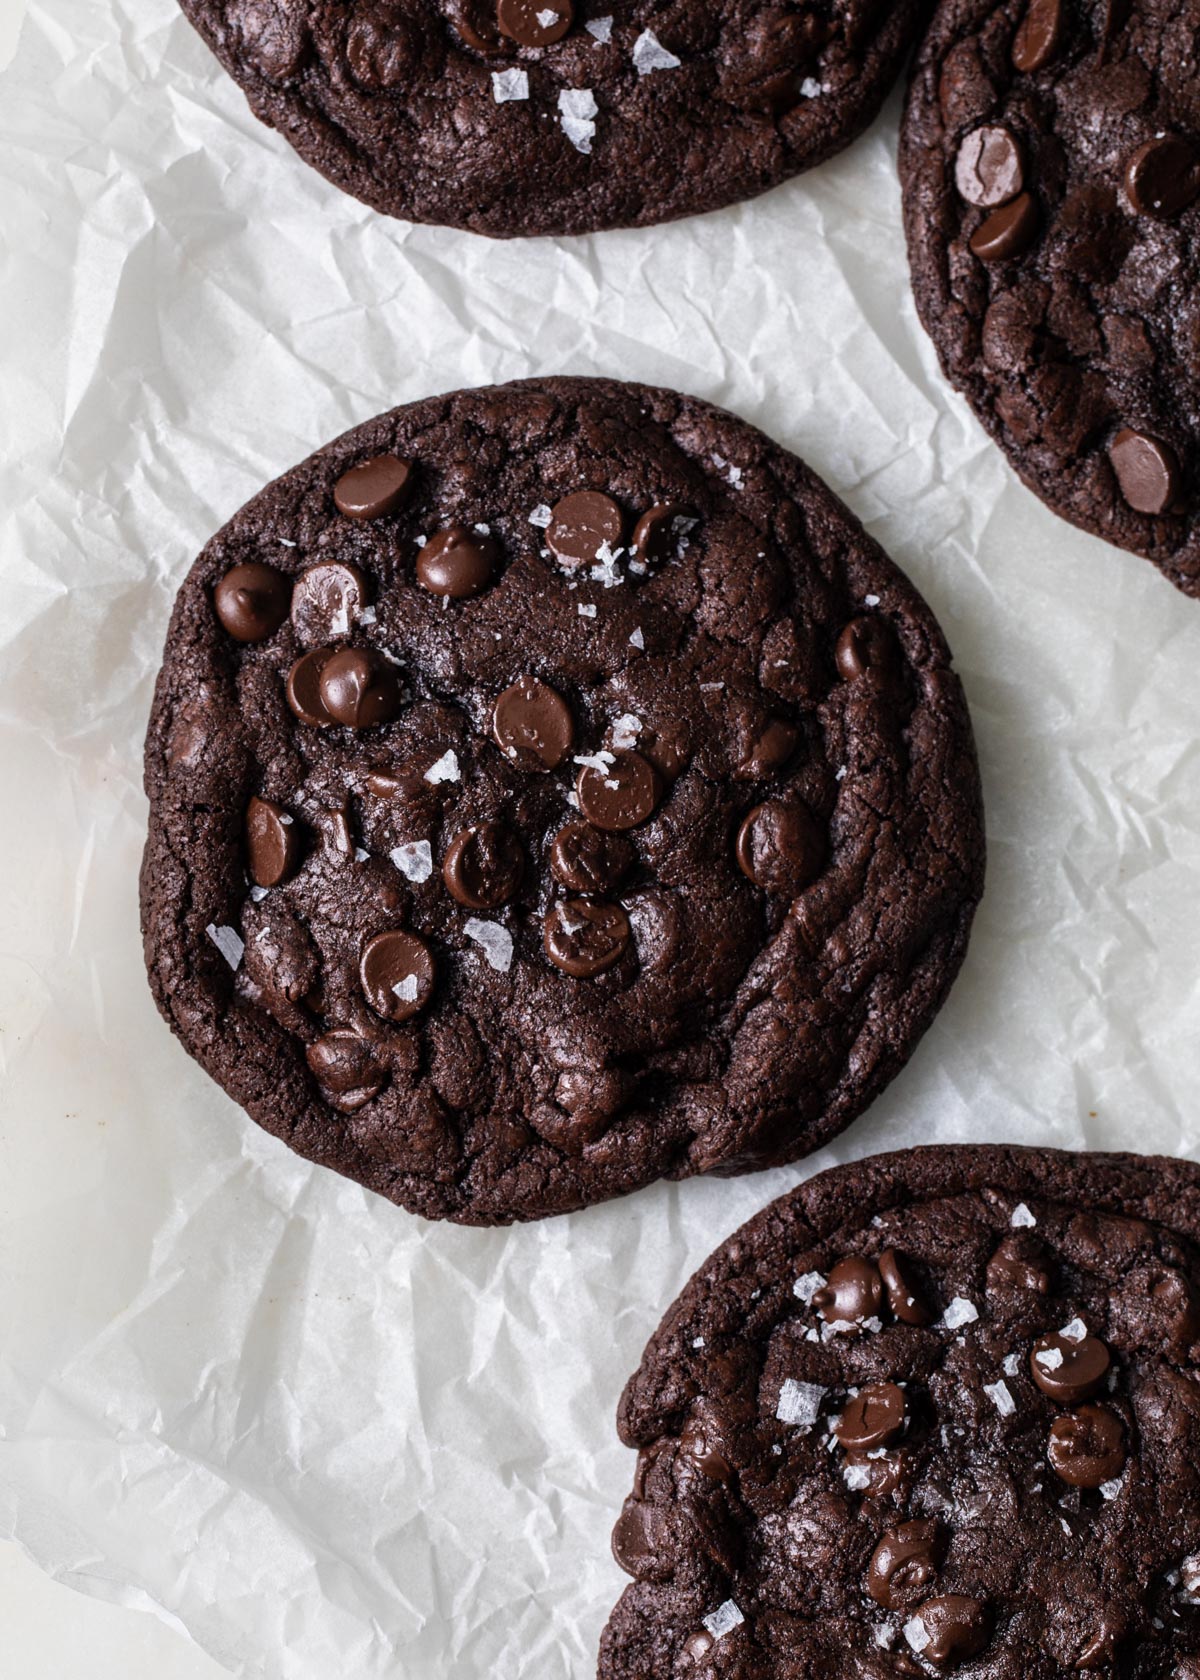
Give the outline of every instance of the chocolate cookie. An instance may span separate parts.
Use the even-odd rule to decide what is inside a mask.
[[[1056,512],[1083,528],[1150,559],[1186,594],[1200,594],[1200,167],[1200,23],[1193,5],[1167,0],[943,0],[918,58],[900,145],[906,226],[918,309],[947,373],[1030,488]]]
[[[822,1174],[765,1209],[704,1264],[667,1315],[620,1402],[620,1435],[639,1452],[634,1488],[613,1534],[617,1561],[634,1576],[601,1641],[600,1680],[853,1680],[959,1672],[1000,1680],[1098,1674],[1193,1680],[1200,1671],[1200,1167],[1179,1160],[1019,1149],[937,1147],[869,1159]]]
[[[487,1223],[538,1217],[613,1196],[663,1176],[740,1171],[802,1155],[846,1126],[904,1063],[956,974],[981,886],[983,847],[976,763],[962,694],[930,611],[841,504],[799,461],[735,419],[688,397],[601,381],[554,379],[435,398],[383,416],[346,435],[260,493],[209,543],[184,583],[172,618],[146,746],[150,828],[141,886],[147,963],[158,1004],[191,1053],[256,1120],[301,1152],[428,1216]]]
[[[924,0],[804,0],[387,0],[180,0],[184,11],[243,90],[253,110],[333,183],[387,214],[500,236],[571,233],[660,222],[749,198],[836,153],[869,124],[893,81],[925,12]]]

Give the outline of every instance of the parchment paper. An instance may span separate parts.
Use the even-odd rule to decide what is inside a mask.
[[[278,1680],[587,1677],[603,1620],[622,1585],[607,1539],[633,1467],[611,1423],[619,1389],[666,1304],[715,1243],[773,1196],[830,1162],[925,1140],[1012,1140],[1194,1152],[1200,895],[1200,612],[1143,563],[1069,530],[1024,492],[939,375],[910,303],[893,160],[898,98],[869,135],[832,164],[752,205],[650,232],[507,245],[383,221],[327,186],[256,122],[169,0],[33,0],[17,58],[0,83],[0,339],[3,343],[0,643],[3,886],[0,890],[0,1529],[72,1585],[172,1617],[234,1673]],[[464,384],[568,370],[666,382],[731,407],[810,459],[913,576],[941,616],[969,690],[984,768],[991,848],[989,887],[963,977],[910,1067],[862,1123],[801,1169],[651,1191],[538,1227],[481,1233],[427,1225],[300,1161],[257,1131],[179,1050],[154,1012],[141,970],[134,885],[145,820],[139,749],[172,593],[201,543],[252,491],[344,428],[393,404]]]

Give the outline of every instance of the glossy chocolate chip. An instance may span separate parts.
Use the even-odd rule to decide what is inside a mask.
[[[917,1284],[912,1276],[906,1261],[894,1248],[889,1248],[879,1255],[877,1265],[887,1293],[888,1304],[895,1318],[910,1325],[922,1326],[931,1323],[932,1314],[922,1298]]]
[[[701,1415],[693,1415],[684,1427],[681,1442],[684,1451],[710,1480],[725,1484],[733,1479],[733,1471],[720,1429],[712,1420]]]
[[[903,1431],[906,1417],[905,1393],[890,1381],[867,1384],[848,1400],[834,1428],[834,1434],[844,1448],[858,1452],[868,1452],[876,1448],[893,1444]]]
[[[493,56],[508,49],[501,39],[497,28],[495,0],[444,0],[451,24],[466,44],[486,56]]]
[[[1163,1268],[1151,1284],[1150,1291],[1151,1308],[1155,1322],[1164,1326],[1166,1343],[1175,1354],[1182,1355],[1200,1336],[1200,1300],[1195,1287],[1187,1276],[1172,1268]]]
[[[1109,446],[1109,455],[1122,495],[1129,506],[1139,512],[1155,516],[1164,513],[1178,500],[1181,478],[1178,460],[1170,445],[1149,435],[1130,428],[1124,428],[1116,434]]]
[[[249,872],[253,883],[264,888],[272,888],[282,884],[296,873],[304,854],[300,826],[291,813],[276,802],[258,797],[252,797],[247,807],[245,819],[245,837]]]
[[[874,1601],[889,1610],[911,1609],[918,1603],[935,1579],[945,1552],[945,1534],[936,1520],[913,1520],[898,1525],[884,1534],[874,1551],[867,1571],[867,1589]]]
[[[361,611],[370,601],[370,584],[364,573],[352,564],[336,561],[326,561],[308,568],[295,580],[291,598],[291,619],[298,638],[303,646],[325,645],[350,635]]]
[[[520,844],[510,829],[496,822],[486,822],[464,829],[454,836],[447,850],[443,864],[443,879],[448,890],[457,902],[469,908],[482,909],[495,908],[508,901],[516,892],[523,874],[524,858]]]
[[[630,924],[624,910],[616,904],[596,900],[572,899],[554,905],[546,915],[544,927],[544,946],[551,963],[575,979],[598,975],[618,963],[630,944],[631,936]]]
[[[642,515],[635,526],[632,541],[632,551],[635,558],[647,565],[663,564],[676,558],[680,550],[680,543],[694,525],[696,518],[694,510],[687,506],[671,503],[656,504]]]
[[[663,1523],[659,1515],[653,1507],[631,1495],[625,1499],[621,1514],[613,1530],[611,1543],[614,1558],[620,1568],[636,1580],[655,1560],[661,1542]]]
[[[1024,1291],[1044,1295],[1049,1292],[1050,1276],[1041,1245],[1034,1239],[1020,1235],[1013,1235],[1003,1239],[989,1261],[986,1276],[988,1292]]]
[[[793,755],[799,742],[799,731],[783,719],[771,718],[764,724],[749,750],[737,765],[735,772],[739,779],[752,780],[765,778],[777,772]]]
[[[581,811],[586,820],[599,829],[618,832],[631,829],[648,820],[656,808],[662,791],[661,779],[652,765],[639,754],[631,751],[596,755],[604,761],[603,769],[592,763],[581,766],[577,780],[576,791]]]
[[[970,237],[969,248],[983,262],[999,262],[1015,257],[1027,249],[1036,234],[1039,222],[1038,206],[1030,193],[1024,191],[1017,198],[990,213]]]
[[[1074,1487],[1094,1489],[1119,1477],[1125,1465],[1126,1453],[1124,1425],[1116,1413],[1105,1405],[1081,1405],[1078,1410],[1058,1417],[1051,1426],[1047,1454],[1052,1467],[1061,1480]]]
[[[547,544],[560,563],[570,568],[585,567],[595,564],[603,545],[614,551],[621,543],[624,531],[624,516],[616,501],[601,492],[588,490],[572,493],[559,501],[554,507],[546,535]]]
[[[549,863],[551,871],[559,882],[573,892],[583,894],[601,894],[614,888],[629,870],[634,860],[633,847],[621,835],[602,831],[588,823],[580,821],[567,824],[559,831],[551,845]]]
[[[1130,203],[1137,213],[1165,220],[1178,215],[1200,195],[1200,154],[1190,141],[1175,135],[1161,134],[1145,141],[1129,158],[1124,173],[1124,185]]]
[[[372,936],[363,949],[360,962],[360,978],[364,994],[373,1009],[385,1018],[399,1023],[411,1018],[426,1005],[432,994],[435,977],[434,961],[428,946],[415,934],[397,930],[388,930]]]
[[[960,195],[968,202],[982,208],[990,208],[1004,204],[1018,195],[1024,187],[1024,166],[1021,146],[1011,132],[1001,125],[984,125],[967,135],[960,146],[956,162],[956,182]]]
[[[1035,1383],[1047,1396],[1072,1406],[1091,1397],[1101,1386],[1109,1370],[1110,1360],[1108,1349],[1100,1339],[1086,1332],[1081,1335],[1054,1332],[1038,1337],[1030,1354],[1030,1369]]]
[[[549,771],[555,769],[568,756],[574,741],[574,725],[569,707],[556,691],[532,677],[523,677],[506,689],[497,699],[493,713],[493,735],[499,747],[518,767],[526,770]]]
[[[888,1452],[878,1448],[865,1451],[850,1449],[845,1452],[845,1466],[857,1472],[854,1489],[865,1498],[878,1500],[890,1498],[911,1473],[912,1467],[908,1453],[902,1448]]]
[[[432,593],[453,599],[466,599],[480,594],[494,582],[500,563],[500,548],[489,535],[456,524],[432,537],[419,552],[416,564],[416,574],[419,584]]]
[[[321,697],[320,682],[324,668],[336,650],[327,647],[314,650],[304,655],[292,665],[286,684],[286,698],[291,709],[302,722],[312,727],[325,727],[333,722]]]
[[[899,664],[899,650],[894,631],[887,621],[877,616],[865,616],[850,621],[840,634],[835,650],[835,663],[839,674],[846,682],[853,682],[872,675],[878,678],[892,678]]]
[[[387,1078],[386,1071],[376,1059],[371,1046],[356,1032],[347,1028],[334,1028],[306,1048],[306,1059],[311,1070],[321,1086],[342,1100],[339,1106],[353,1108],[362,1106],[381,1090]]]
[[[939,1666],[953,1665],[979,1654],[988,1643],[991,1629],[991,1617],[986,1601],[960,1594],[948,1594],[929,1599],[921,1607],[917,1615],[927,1642],[920,1646],[920,1655],[927,1661]]]
[[[396,668],[380,654],[371,649],[347,648],[332,653],[322,666],[319,682],[321,704],[332,721],[360,730],[386,723],[398,714],[402,701],[402,692]]]
[[[224,629],[240,643],[253,643],[266,639],[276,631],[287,616],[290,591],[288,580],[275,568],[256,562],[247,562],[234,567],[221,578],[215,587],[213,596],[215,612]]]
[[[563,38],[572,26],[574,14],[572,0],[498,0],[496,12],[498,26],[503,34],[521,47],[540,48],[553,44]]]
[[[876,1266],[868,1260],[852,1255],[840,1261],[831,1270],[825,1284],[814,1293],[812,1303],[825,1322],[856,1323],[880,1315],[884,1297],[883,1281]]]
[[[1031,0],[1014,38],[1011,55],[1013,66],[1022,73],[1030,73],[1044,67],[1057,55],[1063,39],[1065,18],[1065,0]]]
[[[736,858],[742,873],[757,886],[770,893],[790,898],[796,896],[820,874],[827,858],[827,838],[808,808],[797,800],[767,802],[754,808],[742,822],[736,840]]]
[[[413,472],[411,463],[393,455],[381,455],[351,468],[340,477],[334,486],[334,500],[339,511],[346,517],[357,520],[375,520],[399,511],[407,501],[412,489]]]

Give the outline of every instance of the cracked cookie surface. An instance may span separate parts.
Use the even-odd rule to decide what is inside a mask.
[[[634,1576],[602,1638],[600,1680],[832,1680],[954,1674],[1005,1680],[1096,1674],[1195,1680],[1200,1656],[1200,1167],[1168,1159],[1016,1149],[934,1147],[872,1158],[822,1174],[767,1208],[710,1257],[672,1307],[620,1402],[619,1432],[639,1453],[635,1484],[613,1535],[617,1561]]]
[[[141,880],[146,958],[158,1006],[189,1050],[253,1117],[296,1149],[422,1214],[477,1223],[539,1217],[618,1195],[663,1176],[742,1171],[802,1156],[848,1124],[905,1062],[957,973],[982,884],[983,838],[976,761],[962,692],[929,609],[844,507],[800,461],[736,418],[678,394],[596,380],[552,379],[434,397],[356,428],[265,489],[210,541],[183,584],[170,625],[145,751],[151,825]]]
[[[1189,0],[942,0],[919,54],[902,130],[901,163],[906,228],[917,306],[947,374],[1030,488],[1061,517],[1151,560],[1186,594],[1200,595],[1200,154],[1200,17]]]
[[[387,214],[499,236],[571,233],[660,222],[749,198],[836,153],[862,131],[878,111],[925,16],[923,0],[807,0],[589,0],[538,6],[527,0],[181,0],[183,10],[245,93],[253,111],[333,183]]]

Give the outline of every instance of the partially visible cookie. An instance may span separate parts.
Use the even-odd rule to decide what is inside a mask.
[[[903,126],[901,161],[906,226],[917,305],[946,372],[1028,485],[1056,512],[1090,532],[1152,560],[1185,594],[1200,595],[1200,78],[1200,14],[1175,0],[942,0],[919,54]]]
[[[847,145],[873,119],[917,35],[925,0],[803,0],[349,0],[181,0],[184,11],[243,90],[253,110],[333,183],[387,214],[501,236],[571,233],[660,222],[749,198],[827,158]]]
[[[586,379],[553,379],[434,397],[353,430],[268,487],[212,539],[183,583],[171,622],[145,752],[151,819],[141,887],[148,972],[160,1007],[189,1050],[252,1116],[295,1148],[420,1213],[474,1222],[530,1219],[612,1197],[664,1176],[741,1171],[805,1154],[849,1123],[905,1062],[957,974],[983,878],[979,782],[964,698],[930,610],[834,496],[794,457],[730,415],[673,393]]]
[[[711,1256],[669,1311],[620,1403],[621,1438],[640,1449],[634,1487],[613,1535],[617,1560],[636,1579],[614,1611],[601,1644],[600,1680],[848,1680],[957,1673],[999,1680],[1098,1674],[1193,1680],[1200,1671],[1200,1167],[1180,1160],[1018,1149],[937,1147],[872,1158],[822,1174],[768,1207]]]

